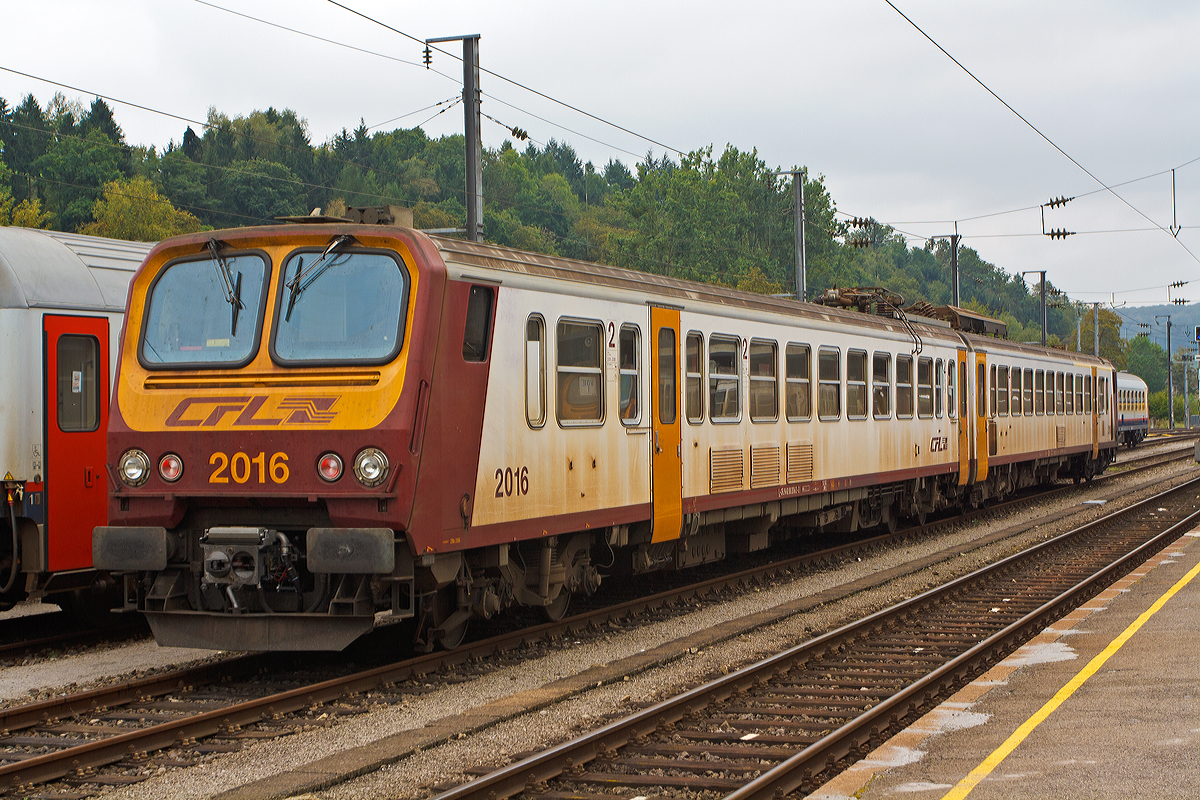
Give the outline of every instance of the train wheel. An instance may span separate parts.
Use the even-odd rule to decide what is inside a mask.
[[[455,649],[465,640],[470,616],[470,611],[457,609],[457,587],[451,585],[422,598],[422,604],[426,606],[422,612],[417,649],[423,652],[431,652],[436,645],[447,650]]]
[[[570,604],[572,593],[568,591],[564,587],[556,598],[548,605],[544,607],[547,618],[552,622],[556,622],[560,620],[565,616]]]

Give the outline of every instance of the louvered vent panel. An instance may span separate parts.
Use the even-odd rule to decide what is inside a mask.
[[[813,445],[809,443],[788,443],[787,448],[787,483],[791,484],[811,480],[813,476],[814,461],[813,456]]]
[[[780,447],[776,445],[751,445],[751,488],[760,488],[780,485]]]
[[[1066,447],[1066,426],[1056,426],[1056,448],[1062,448]]]
[[[744,482],[744,450],[736,449],[710,450],[710,477],[711,493],[727,492],[742,489]]]

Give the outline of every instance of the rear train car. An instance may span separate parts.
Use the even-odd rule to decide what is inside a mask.
[[[1138,376],[1125,372],[1119,372],[1117,378],[1117,406],[1118,410],[1117,427],[1119,441],[1131,448],[1145,440],[1149,431],[1148,398],[1148,389],[1146,383]]]
[[[5,379],[0,382],[0,469],[5,491],[0,509],[0,610],[28,597],[45,597],[81,614],[105,602],[89,593],[109,588],[108,576],[92,569],[91,530],[106,521],[109,486],[105,451],[110,386],[129,280],[153,245],[65,233],[0,226],[0,349],[5,367]]]
[[[97,563],[122,573],[128,607],[142,609],[161,643],[232,649],[338,649],[379,624],[394,622],[420,648],[457,645],[469,622],[520,604],[561,618],[574,595],[593,591],[607,575],[631,576],[711,562],[818,530],[847,533],[1003,496],[1022,486],[1057,478],[1087,479],[1109,464],[1115,447],[1111,365],[1101,360],[978,335],[980,320],[956,308],[932,317],[905,316],[880,297],[870,313],[806,303],[424,234],[402,228],[334,223],[218,231],[165,241],[150,254],[132,284],[108,434],[113,473],[109,525],[96,528],[93,545]]]

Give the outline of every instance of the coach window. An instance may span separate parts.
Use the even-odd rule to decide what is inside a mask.
[[[751,420],[755,422],[770,422],[778,419],[777,354],[777,343],[760,340],[752,340],[749,349],[749,396]]]
[[[545,422],[545,326],[543,318],[539,315],[531,315],[527,320],[525,364],[526,407],[528,424],[533,428],[541,428]]]
[[[935,415],[940,419],[943,415],[943,396],[944,374],[944,360],[939,358],[935,360],[934,375],[934,393]]]
[[[960,362],[959,369],[959,402],[960,418],[966,420],[969,412],[968,383],[968,379],[967,366],[965,362]],[[982,391],[980,391],[980,396],[982,399]]]
[[[898,418],[911,418],[913,414],[913,361],[911,356],[897,356],[896,363],[896,414]]]
[[[1022,377],[1022,370],[1018,367],[1012,368],[1010,377],[1012,389],[1012,397],[1010,409],[1013,416],[1021,416],[1023,404],[1022,399],[1023,395],[1022,386],[1023,382]]]
[[[891,354],[878,352],[873,355],[872,382],[872,395],[873,415],[877,418],[886,418],[890,416],[891,384]]]
[[[1064,375],[1060,372],[1055,372],[1055,413],[1062,416],[1065,412],[1064,387]]]
[[[997,366],[993,364],[990,371],[990,415],[993,419],[997,414]]]
[[[703,422],[703,375],[702,371],[703,357],[703,338],[701,334],[692,332],[688,334],[686,341],[686,408],[689,423],[696,424]]]
[[[1045,410],[1044,379],[1044,370],[1036,370],[1034,373],[1034,386],[1033,393],[1034,413],[1039,416],[1044,414]]]
[[[835,348],[823,348],[818,349],[818,415],[821,420],[835,420],[840,418],[841,383],[840,368],[840,351]]]
[[[621,327],[619,335],[619,388],[618,399],[619,413],[622,423],[626,425],[636,425],[640,420],[639,349],[640,331],[637,326],[628,324]]]
[[[917,409],[919,417],[928,418],[933,416],[933,362],[931,358],[918,358],[917,388]]]
[[[956,380],[957,364],[956,360],[948,360],[947,365],[947,405],[946,409],[948,418],[952,420],[957,417],[957,403]]]
[[[713,422],[735,422],[740,420],[739,373],[740,338],[734,337],[722,337],[714,335],[710,337],[709,352],[709,395],[710,417]]]
[[[787,419],[790,423],[811,420],[811,352],[809,346],[789,342],[785,351],[785,403]]]
[[[1076,414],[1084,414],[1084,391],[1083,376],[1080,374],[1075,374],[1075,396],[1076,394],[1075,404]]]
[[[847,417],[851,419],[866,419],[868,411],[867,398],[867,352],[851,350],[847,354]]]
[[[1069,373],[1064,376],[1064,404],[1065,414],[1070,415],[1074,414],[1074,375]]]
[[[997,367],[997,372],[996,395],[997,401],[996,416],[1008,416],[1009,410],[1009,367],[1001,365]]]
[[[59,429],[65,432],[84,432],[97,430],[99,426],[99,415],[101,386],[97,378],[100,352],[98,339],[92,336],[76,335],[61,335],[57,342],[57,422]]]
[[[657,381],[659,389],[659,422],[663,425],[672,425],[676,424],[678,390],[675,386],[678,373],[676,357],[676,335],[674,329],[663,327],[658,330],[658,372]]]
[[[1085,375],[1085,413],[1092,414],[1093,402],[1093,383],[1091,375]]]
[[[557,327],[557,402],[559,422],[565,426],[600,424],[603,419],[603,369],[601,355],[602,323],[560,320]]]

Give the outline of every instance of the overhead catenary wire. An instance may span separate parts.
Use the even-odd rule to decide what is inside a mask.
[[[479,71],[486,74],[606,125],[664,149],[682,156],[686,151],[673,147],[594,114],[493,71],[480,66]],[[435,47],[416,37],[335,0],[326,0],[331,4],[424,46],[428,46],[449,57],[461,61],[462,57],[440,48]]]
[[[1200,264],[1200,258],[1166,228],[1159,224],[1115,191],[1113,187],[1105,183],[1064,150],[1002,98],[929,35],[890,0],[883,0],[898,14],[977,83],[1057,151],[1102,187],[1101,191],[1107,191],[1139,215],[1168,235],[1196,261]]]

